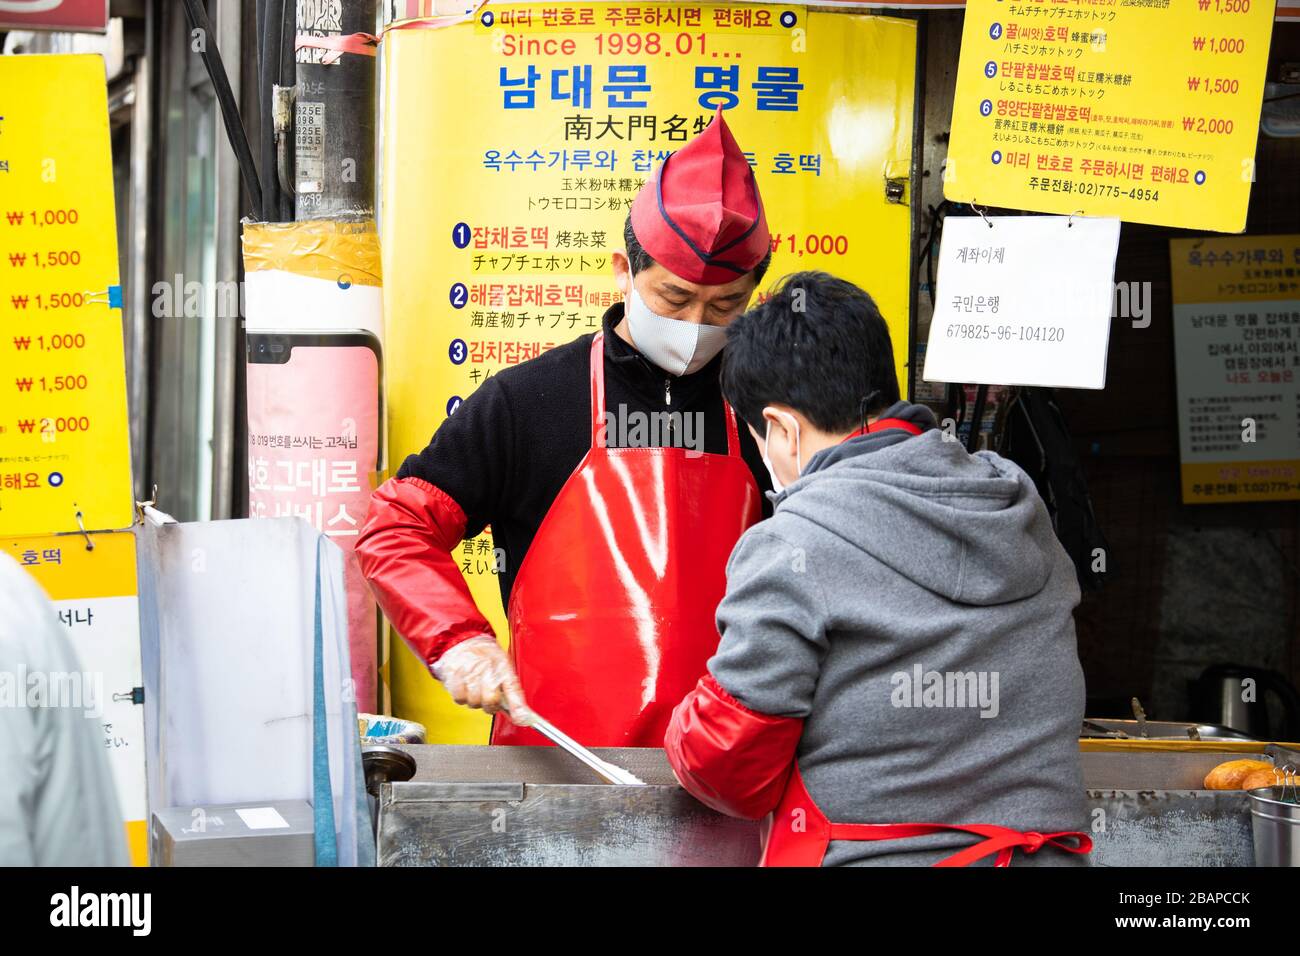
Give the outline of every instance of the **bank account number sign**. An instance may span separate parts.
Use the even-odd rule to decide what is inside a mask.
[[[931,323],[923,379],[929,381],[1099,389],[1104,387],[1113,293],[1113,279],[1120,229],[1120,220],[1041,216],[993,217],[947,217],[940,248],[934,316]]]
[[[97,55],[0,56],[0,395],[0,537],[125,528],[132,522],[132,496],[113,185],[103,59]]]
[[[1062,3],[1051,0],[969,0],[966,8],[948,158],[944,171],[944,196],[953,201],[1062,214],[1078,214],[1179,227],[1240,233],[1245,226],[1275,3],[1270,0],[1169,0],[1147,3]]]

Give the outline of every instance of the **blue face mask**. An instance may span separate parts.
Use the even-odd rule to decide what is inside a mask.
[[[633,285],[625,307],[631,337],[637,349],[655,365],[672,375],[679,376],[696,372],[717,355],[726,344],[726,331],[724,327],[700,324],[659,315],[651,311]]]

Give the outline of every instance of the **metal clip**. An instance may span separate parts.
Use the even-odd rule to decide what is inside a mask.
[[[1075,211],[1070,214],[1067,223],[1067,228],[1072,228],[1073,223],[1073,219],[1075,215],[1082,215],[1084,211],[1080,209]]]
[[[120,285],[112,285],[101,291],[83,290],[81,294],[86,303],[104,304],[110,308],[122,309],[123,305],[122,289]]]
[[[151,498],[147,500],[135,502],[136,522],[140,524],[144,523],[146,509],[152,508],[157,504],[158,491],[158,487],[155,482],[152,487]]]
[[[976,204],[976,200],[973,198],[970,204],[970,206],[988,226],[991,230],[993,227],[993,223],[989,220],[984,211],[979,208]]]

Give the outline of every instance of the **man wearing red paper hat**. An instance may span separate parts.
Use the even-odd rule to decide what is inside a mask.
[[[758,448],[721,396],[719,370],[727,326],[745,310],[770,261],[770,236],[754,174],[719,112],[696,138],[666,160],[636,196],[625,225],[625,251],[612,253],[614,277],[625,299],[604,313],[603,328],[490,377],[440,426],[429,445],[376,490],[356,548],[362,569],[392,625],[459,703],[495,714],[491,742],[501,744],[545,744],[547,740],[527,726],[536,712],[586,746],[661,746],[671,711],[700,678],[719,641],[713,615],[725,588],[725,562],[741,533],[760,518],[769,482]],[[506,562],[498,575],[510,629],[508,654],[473,601],[453,554],[459,544],[489,526]]]

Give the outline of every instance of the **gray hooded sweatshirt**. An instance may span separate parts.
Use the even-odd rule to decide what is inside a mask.
[[[830,821],[880,823],[982,823],[1043,832],[1087,830],[1078,738],[1085,697],[1072,614],[1080,596],[1073,564],[1056,538],[1044,505],[1026,473],[992,452],[970,453],[935,427],[929,409],[900,402],[884,414],[929,429],[916,437],[898,428],[861,436],[815,454],[798,480],[774,497],[776,513],[744,533],[728,562],[726,596],[716,612],[721,644],[707,666],[721,686],[753,711],[805,720],[796,760],[810,795]],[[895,841],[832,841],[824,864],[928,865],[980,840],[969,833],[944,831]],[[1017,849],[1011,865],[1081,865],[1088,858],[1045,846],[1033,855]]]

